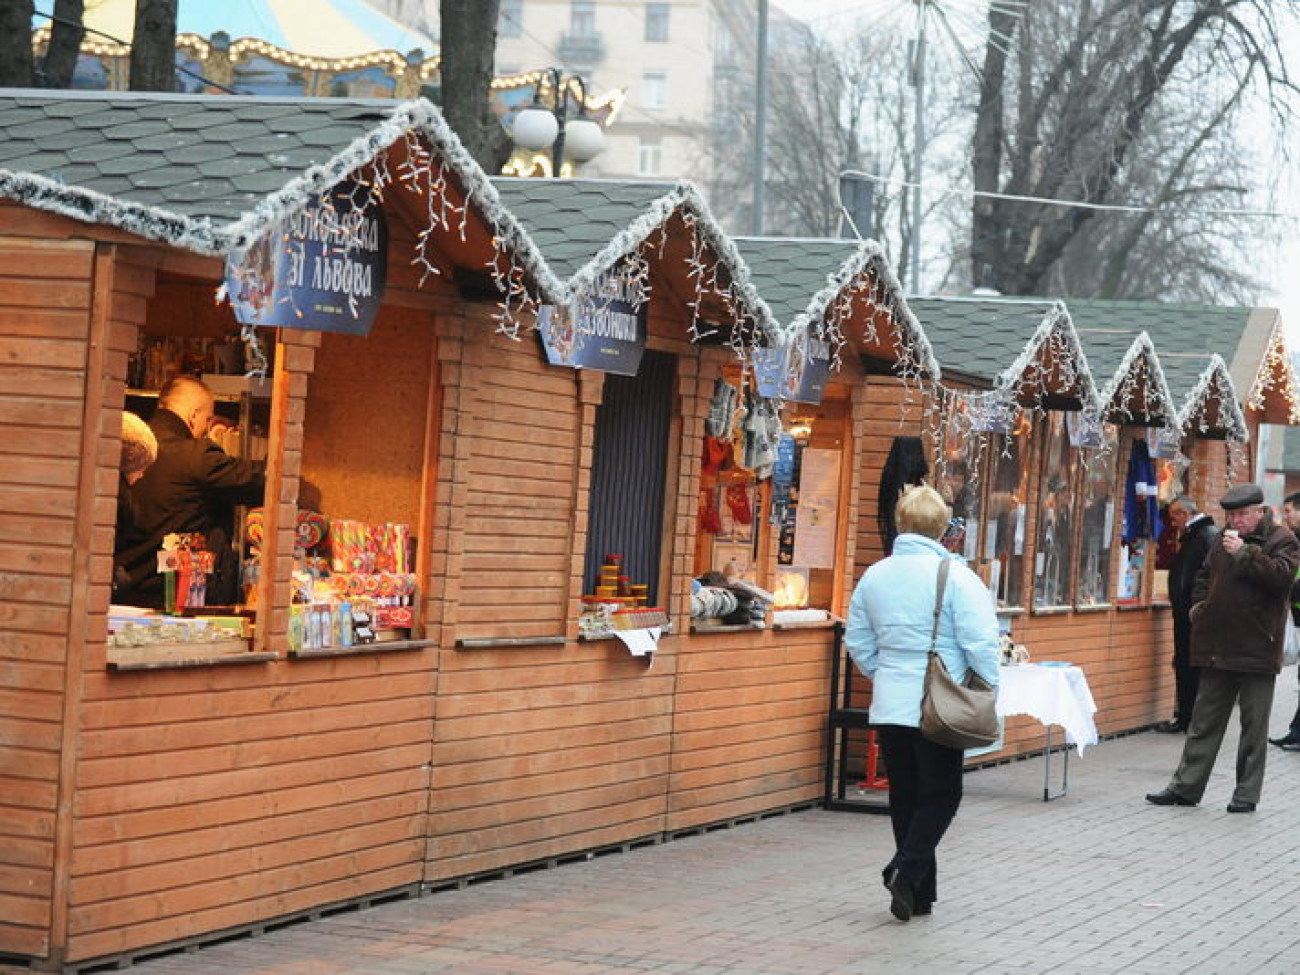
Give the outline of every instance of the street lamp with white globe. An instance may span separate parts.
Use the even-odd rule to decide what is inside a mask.
[[[579,75],[565,77],[557,67],[545,70],[543,80],[539,80],[532,105],[517,114],[511,130],[513,141],[522,148],[538,152],[551,149],[552,175],[559,175],[566,157],[576,164],[587,162],[604,150],[605,139],[601,126],[587,115],[585,83]],[[575,88],[577,111],[576,117],[568,118],[570,88]],[[549,96],[550,106],[543,102],[544,94]]]

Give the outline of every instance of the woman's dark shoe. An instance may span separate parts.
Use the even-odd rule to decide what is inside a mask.
[[[896,919],[904,922],[909,921],[915,911],[914,893],[910,884],[898,869],[894,869],[886,881],[886,885],[892,896],[890,908],[891,912]]]
[[[1268,739],[1270,743],[1281,747],[1288,750],[1293,750],[1287,746],[1295,746],[1295,750],[1300,750],[1300,734],[1290,730],[1285,735],[1278,737]]]
[[[1167,788],[1159,792],[1145,795],[1145,799],[1150,803],[1161,806],[1195,806],[1197,803],[1178,794]]]

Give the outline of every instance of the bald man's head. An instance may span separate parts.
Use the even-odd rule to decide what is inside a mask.
[[[164,385],[159,396],[159,407],[170,411],[180,417],[195,438],[201,438],[207,434],[213,416],[214,398],[208,387],[199,380],[189,376],[175,376]]]

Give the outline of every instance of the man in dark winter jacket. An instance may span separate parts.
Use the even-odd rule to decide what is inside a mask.
[[[1299,705],[1286,734],[1277,738],[1270,738],[1271,743],[1280,746],[1284,751],[1300,752],[1300,707]],[[1289,495],[1283,501],[1283,517],[1287,526],[1300,537],[1300,491]],[[1300,577],[1293,585],[1291,594],[1292,606],[1292,618],[1296,625],[1300,627]]]
[[[1258,485],[1250,484],[1232,487],[1220,501],[1228,524],[1198,574],[1193,594],[1190,663],[1202,668],[1199,688],[1181,760],[1166,790],[1145,796],[1155,805],[1196,805],[1202,798],[1234,705],[1239,705],[1241,726],[1236,767],[1236,785],[1227,809],[1230,813],[1254,812],[1261,795],[1267,748],[1267,728],[1276,676],[1280,670],[1290,589],[1300,562],[1300,540],[1287,528],[1275,524]]]
[[[158,443],[158,458],[131,489],[136,523],[120,527],[115,541],[114,602],[158,608],[163,606],[163,582],[157,571],[157,553],[166,534],[201,533],[206,536],[207,549],[214,553],[214,573],[208,581],[207,604],[220,605],[235,602],[238,590],[238,558],[231,548],[234,505],[262,503],[265,484],[264,464],[235,458],[225,453],[206,436],[213,415],[214,397],[206,385],[190,376],[177,376],[160,390],[158,407],[149,423]]]
[[[1179,497],[1168,505],[1170,524],[1181,533],[1178,548],[1169,570],[1168,588],[1174,623],[1174,649],[1173,662],[1176,690],[1176,709],[1174,718],[1157,726],[1156,731],[1176,733],[1185,732],[1189,726],[1199,681],[1199,671],[1190,661],[1190,641],[1192,596],[1196,576],[1208,554],[1219,540],[1219,532],[1212,519],[1200,512],[1194,501],[1187,497]]]

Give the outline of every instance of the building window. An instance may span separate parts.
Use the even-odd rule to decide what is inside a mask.
[[[522,36],[523,0],[500,0],[498,23],[498,36],[505,38],[517,38]]]
[[[661,2],[646,3],[645,14],[645,40],[651,42],[665,42],[669,40],[670,4]]]
[[[596,31],[595,19],[596,13],[594,0],[572,0],[571,10],[570,33],[576,37],[589,37],[594,35]]]
[[[664,109],[667,105],[667,76],[663,71],[644,72],[641,93],[641,106],[650,109]]]
[[[660,138],[656,136],[643,136],[640,141],[638,155],[637,171],[639,175],[648,176],[660,175],[662,170],[662,143]]]

